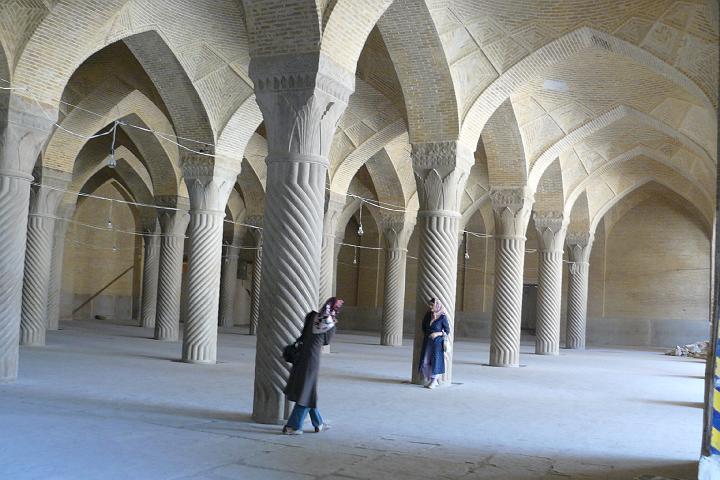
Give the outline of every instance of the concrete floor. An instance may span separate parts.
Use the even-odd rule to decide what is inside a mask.
[[[628,479],[658,476],[687,479],[695,478],[701,432],[704,365],[701,361],[664,356],[657,351],[603,348],[579,352],[563,351],[559,358],[523,355],[524,369],[487,368],[488,343],[458,342],[455,352],[454,386],[431,391],[405,383],[410,371],[411,348],[379,347],[375,337],[349,334],[337,335],[333,354],[324,358],[320,389],[321,412],[334,426],[326,432],[295,437],[281,436],[279,427],[254,424],[250,419],[255,339],[238,330],[220,335],[218,366],[189,365],[178,362],[180,344],[153,342],[150,329],[96,322],[65,322],[62,331],[48,333],[48,347],[21,349],[21,377],[16,384],[0,386],[0,479],[154,479],[456,479]],[[523,352],[532,352],[531,344],[523,345]]]

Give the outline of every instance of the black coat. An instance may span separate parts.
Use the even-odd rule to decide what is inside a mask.
[[[323,333],[313,334],[312,329],[313,323],[319,314],[313,311],[306,316],[303,331],[301,336],[303,343],[299,360],[293,366],[284,392],[288,399],[300,405],[312,408],[317,408],[317,387],[320,364],[321,349],[323,345],[328,345],[335,331],[335,327]]]

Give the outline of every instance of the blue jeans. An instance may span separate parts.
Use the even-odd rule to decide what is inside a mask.
[[[311,420],[314,427],[318,427],[324,423],[318,409],[307,407],[297,404],[296,403],[287,422],[286,426],[294,430],[301,430],[305,419],[309,411]]]

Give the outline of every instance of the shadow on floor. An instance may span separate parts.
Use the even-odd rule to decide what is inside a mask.
[[[683,407],[697,408],[702,409],[704,408],[704,404],[701,402],[679,401],[669,400],[645,399],[641,399],[642,402],[645,403],[661,405],[667,405]]]

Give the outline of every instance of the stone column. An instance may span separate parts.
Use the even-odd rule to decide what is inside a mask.
[[[254,239],[256,248],[255,253],[255,259],[253,267],[251,291],[251,305],[249,335],[256,335],[260,313],[260,293],[262,265],[262,216],[251,216],[246,219],[246,223],[256,228],[249,228],[251,235]]]
[[[24,278],[22,294],[22,310],[20,332],[20,345],[41,346],[45,345],[48,300],[55,219],[60,201],[63,195],[62,191],[68,183],[70,175],[38,170],[35,177],[42,186],[36,186],[31,189],[30,200],[30,211],[27,228],[27,242],[24,266]]]
[[[593,238],[592,234],[570,232],[567,236],[567,243],[569,251],[569,262],[570,260],[567,305],[566,348],[571,349],[584,349],[586,342],[586,324],[588,289],[589,261]]]
[[[424,336],[422,330],[422,321],[427,309],[427,301],[431,298],[439,298],[446,310],[451,330],[450,341],[454,340],[454,325],[457,273],[457,243],[459,219],[459,198],[463,191],[467,176],[473,161],[472,152],[463,148],[456,142],[412,144],[412,157],[420,207],[418,212],[417,223],[420,243],[418,265],[416,315],[412,370],[412,383],[421,384],[425,382],[418,369]],[[441,383],[451,383],[452,375],[452,351],[445,354],[446,373],[441,379]]]
[[[339,218],[345,206],[345,195],[340,194],[331,191],[328,200],[323,222],[323,233],[321,259],[320,285],[319,304],[322,304],[326,300],[335,295],[335,278],[336,274],[335,265],[336,233]]]
[[[217,354],[217,333],[219,302],[223,228],[226,207],[230,193],[236,181],[237,173],[212,164],[203,158],[191,158],[184,161],[183,169],[190,196],[191,205],[189,235],[190,239],[187,305],[187,314],[184,327],[182,361],[190,363],[215,363]]]
[[[239,252],[237,248],[232,248],[239,246],[241,242],[241,229],[239,225],[234,225],[232,243],[225,246],[225,251],[221,272],[220,322],[220,326],[224,328],[230,328],[234,326],[235,320],[234,309],[235,297],[237,286],[237,276]]]
[[[58,220],[55,225],[54,232],[53,244],[48,295],[47,320],[47,330],[58,330],[59,326],[63,265],[65,242],[69,222],[65,220]],[[61,208],[58,217],[65,219],[71,218],[72,214],[63,213]]]
[[[57,110],[40,106],[32,100],[16,96],[13,92],[8,99],[0,99],[0,250],[2,254],[0,258],[0,383],[14,381],[17,377],[24,265],[29,207],[30,188],[33,178],[30,174],[57,117]]]
[[[142,287],[141,312],[141,326],[147,328],[154,328],[156,321],[156,312],[158,288],[160,249],[160,230],[157,220],[153,218],[155,225],[148,228],[143,236],[144,244],[143,274]]]
[[[250,75],[254,81],[256,98],[264,117],[268,139],[266,204],[263,238],[263,267],[260,292],[260,315],[257,341],[253,417],[259,423],[280,423],[289,414],[283,391],[290,367],[278,353],[298,336],[307,313],[318,308],[325,186],[329,150],[338,121],[354,88],[354,74],[340,68],[323,54],[307,54],[254,58],[250,62]]]
[[[536,346],[535,353],[542,355],[559,355],[561,312],[563,257],[563,247],[568,223],[561,212],[551,212],[549,213],[536,213],[533,218],[539,241],[539,259],[536,334]]]
[[[189,214],[183,210],[160,210],[159,220],[162,233],[159,272],[155,329],[154,338],[163,341],[178,341],[179,335],[181,291],[183,258],[185,235],[190,218]]]
[[[518,367],[520,350],[523,273],[525,250],[526,231],[534,199],[533,192],[524,186],[516,188],[494,188],[490,194],[495,222],[495,284],[491,331],[490,365],[504,367]]]
[[[405,286],[405,278],[408,242],[414,228],[415,223],[409,219],[391,217],[386,219],[383,234],[386,242],[385,263],[384,299],[381,332],[381,345],[394,346],[401,346],[403,337]]]

